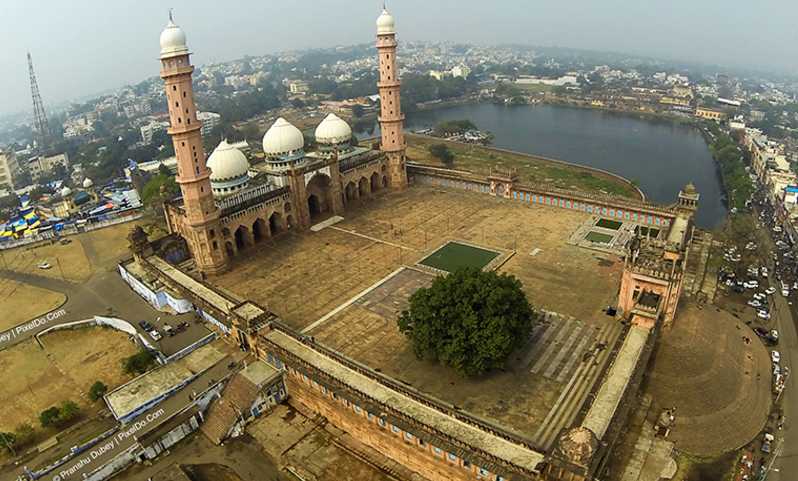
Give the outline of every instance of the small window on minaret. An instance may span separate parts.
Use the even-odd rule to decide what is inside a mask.
[[[187,97],[186,96],[186,92],[184,90],[182,93],[183,98]]]
[[[173,85],[173,91],[176,91],[177,89],[176,85]]]

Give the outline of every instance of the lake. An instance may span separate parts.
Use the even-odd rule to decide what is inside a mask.
[[[406,128],[412,130],[433,126],[445,120],[468,119],[475,123],[479,129],[493,132],[495,146],[521,152],[549,157],[607,170],[636,181],[650,201],[665,204],[675,202],[680,189],[689,182],[694,182],[701,196],[695,222],[702,228],[713,228],[722,222],[728,212],[722,201],[723,190],[710,152],[700,132],[694,128],[663,120],[646,120],[627,115],[591,109],[547,105],[527,106],[507,106],[484,103],[449,107],[413,113],[407,117]]]

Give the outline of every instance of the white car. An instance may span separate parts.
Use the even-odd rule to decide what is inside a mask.
[[[760,301],[753,299],[755,300],[749,300],[746,305],[756,308],[762,307],[762,303]]]
[[[756,288],[759,286],[758,281],[754,280],[749,280],[743,284],[744,287],[749,289]]]
[[[757,313],[757,317],[764,320],[769,320],[771,316],[770,316],[769,312],[768,312],[764,310],[759,310]]]
[[[162,337],[162,335],[156,330],[158,329],[153,328],[152,330],[148,331],[149,336],[155,341],[159,341]]]
[[[776,288],[774,287],[770,287],[764,292],[768,295],[772,295],[776,292]]]
[[[49,262],[44,262],[37,265],[38,269],[46,270],[51,268],[52,267],[50,263],[49,265]]]
[[[778,364],[780,361],[780,352],[776,350],[775,350],[771,352],[771,356],[772,362]]]

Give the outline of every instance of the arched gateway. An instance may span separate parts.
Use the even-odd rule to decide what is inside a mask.
[[[306,189],[307,193],[307,198],[308,210],[310,215],[311,221],[316,221],[326,216],[332,209],[331,186],[331,180],[327,175],[320,173],[316,173],[307,185]]]

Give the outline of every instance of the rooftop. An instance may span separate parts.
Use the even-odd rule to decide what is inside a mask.
[[[241,375],[255,386],[260,386],[280,375],[280,372],[275,369],[265,362],[259,360],[248,365],[241,371]]]
[[[107,404],[117,419],[127,416],[142,406],[187,382],[196,375],[206,370],[214,365],[226,355],[215,348],[213,344],[209,344],[198,349],[181,359],[157,368],[139,376],[109,393],[105,397]]]

